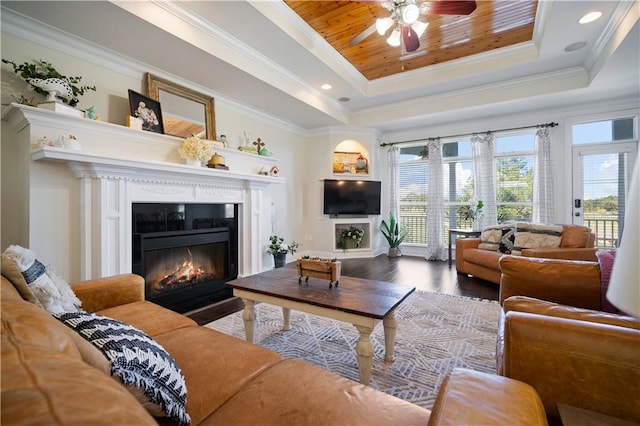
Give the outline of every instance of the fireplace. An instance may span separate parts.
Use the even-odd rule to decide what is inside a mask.
[[[145,277],[145,298],[180,313],[187,312],[231,297],[233,292],[225,286],[226,282],[237,277],[238,250],[237,245],[238,207],[234,204],[133,203],[132,267],[133,272]]]

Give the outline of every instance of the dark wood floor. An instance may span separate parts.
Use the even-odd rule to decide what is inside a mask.
[[[446,261],[428,261],[420,257],[405,256],[390,258],[385,255],[381,255],[374,258],[358,259],[342,259],[342,275],[385,281],[399,284],[415,286],[417,290],[472,297],[498,301],[499,286],[479,279],[456,274],[455,265],[449,268]],[[242,309],[244,304],[239,300],[235,298],[186,314],[201,325]],[[295,269],[295,262],[289,262],[286,267]]]

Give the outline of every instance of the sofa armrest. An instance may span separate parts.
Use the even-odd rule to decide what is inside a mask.
[[[576,261],[555,259],[543,259],[506,255],[499,259],[501,274],[499,299],[501,306],[508,297],[516,295],[522,295],[576,307],[598,310],[602,310],[600,278],[600,269],[597,262]]]
[[[112,276],[71,283],[70,284],[77,297],[82,301],[82,309],[89,312],[94,312],[120,305],[144,300],[144,278],[135,274],[123,274]]]
[[[558,248],[532,249],[530,248],[521,250],[522,256],[538,258],[561,259],[571,260],[590,261],[595,262],[597,261],[596,248],[564,248],[560,247]]]
[[[455,240],[455,248],[456,270],[461,273],[468,273],[464,270],[463,263],[463,251],[469,249],[473,249],[478,248],[481,240],[478,238],[461,238]]]
[[[504,357],[503,374],[507,377],[527,383],[535,389],[542,400],[547,414],[551,418],[558,418],[557,403],[563,403],[631,421],[640,422],[640,330],[596,323],[513,311],[506,314],[504,320]]]
[[[440,388],[428,422],[428,426],[443,425],[505,425],[509,424],[518,425],[546,425],[547,421],[543,405],[535,390],[527,384],[496,375],[456,367],[445,379]]]

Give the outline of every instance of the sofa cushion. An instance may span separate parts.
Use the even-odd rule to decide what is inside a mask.
[[[76,297],[68,283],[54,272],[51,268],[46,266],[39,261],[31,250],[15,245],[11,245],[2,253],[2,274],[10,280],[25,300],[41,305],[48,311],[52,313],[59,312],[77,312],[81,304],[80,300]]]
[[[560,246],[562,236],[563,226],[559,225],[550,225],[519,222],[516,225],[515,239],[512,254],[517,255],[521,254],[522,249],[527,248],[556,248]]]
[[[154,420],[126,390],[109,377],[80,361],[46,346],[20,342],[10,330],[3,327],[1,332],[0,355],[2,375],[2,408],[0,412],[0,424],[13,425],[40,424],[109,426],[113,425],[150,425],[157,424]],[[47,313],[43,311],[56,325],[66,328]],[[41,309],[31,303],[23,302],[36,308]],[[6,313],[3,305],[3,319]]]
[[[471,263],[477,265],[482,265],[483,267],[499,271],[500,270],[500,266],[498,262],[501,256],[504,256],[505,254],[498,251],[493,251],[478,249],[468,249],[464,251],[464,262]]]
[[[566,224],[567,225],[562,225],[563,227],[561,243],[560,247],[575,248],[582,248],[586,247],[591,235],[591,229],[585,226],[580,225]]]
[[[139,301],[125,304],[101,310],[95,313],[108,317],[116,319],[139,329],[152,337],[165,332],[186,327],[193,327],[198,326],[196,322],[185,316],[177,313],[148,301]]]
[[[191,421],[186,411],[186,403],[187,391],[182,372],[173,359],[158,343],[140,330],[116,320],[96,314],[83,312],[54,314],[57,318],[99,349],[111,364],[111,374],[119,379],[125,385],[140,389],[148,401],[161,407],[165,415],[182,424],[189,424]],[[153,410],[153,414],[158,414],[157,410]]]
[[[278,353],[217,331],[204,327],[189,327],[160,334],[154,338],[174,357],[183,372],[189,393],[187,409],[194,424],[200,424],[203,420],[222,406],[250,381],[264,370],[280,362],[282,358]],[[255,401],[250,401],[246,408],[252,411]],[[260,417],[255,417],[253,423],[260,423]]]
[[[303,361],[290,359],[273,366],[255,378],[245,386],[226,403],[206,420],[206,424],[217,425],[227,425],[232,424],[243,425],[258,424],[262,426],[297,425],[400,425],[404,426],[417,425],[426,426],[430,414],[428,410],[419,406],[386,394],[380,391],[324,370]]]

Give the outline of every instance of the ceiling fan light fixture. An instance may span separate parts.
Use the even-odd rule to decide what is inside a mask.
[[[400,40],[401,33],[399,27],[396,27],[391,34],[387,39],[387,43],[391,46],[396,47],[400,46],[401,43]]]
[[[378,18],[376,21],[376,29],[379,35],[384,35],[393,24],[394,20],[390,17],[386,17],[388,18]]]
[[[416,21],[411,25],[412,29],[416,32],[417,36],[420,37],[423,35],[428,26],[428,23],[424,23],[420,21]]]
[[[403,6],[402,13],[402,19],[405,24],[410,25],[416,22],[419,16],[420,11],[417,5],[413,3]]]

